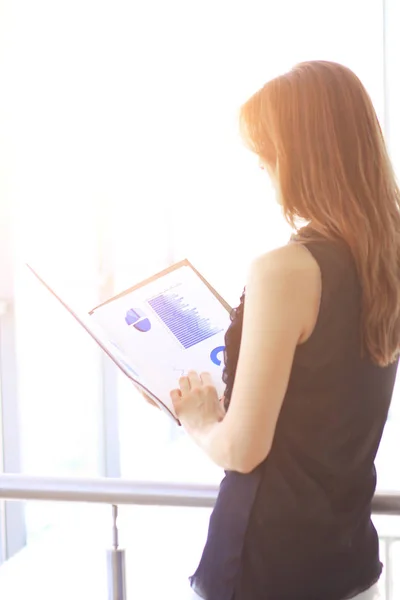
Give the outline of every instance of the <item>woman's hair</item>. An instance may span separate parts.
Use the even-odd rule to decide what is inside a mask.
[[[280,199],[286,219],[295,228],[300,221],[305,221],[328,238],[344,240],[352,252],[359,275],[362,289],[361,346],[378,365],[385,366],[397,359],[400,349],[400,192],[396,182],[379,123],[369,95],[358,78],[350,69],[335,63],[323,61],[312,61],[299,64],[289,72],[270,81],[247,101],[241,109],[240,120],[242,134],[249,147],[265,162],[275,170],[279,184]]]

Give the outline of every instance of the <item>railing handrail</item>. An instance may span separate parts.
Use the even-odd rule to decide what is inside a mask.
[[[27,501],[31,500],[73,502],[111,504],[119,505],[125,504],[198,507],[210,507],[214,505],[218,490],[218,485],[209,485],[161,482],[141,482],[117,478],[96,478],[48,477],[13,474],[0,474],[0,499]]]
[[[124,479],[108,478],[46,477],[16,474],[1,474],[0,479],[0,499],[27,501],[32,500],[110,504],[119,505],[123,504],[193,507],[213,507],[218,491],[218,485],[211,485],[162,482],[141,482]],[[373,514],[400,515],[400,493],[379,491],[375,495],[372,504]]]

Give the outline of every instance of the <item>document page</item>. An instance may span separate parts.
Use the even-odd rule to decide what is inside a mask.
[[[224,335],[230,323],[229,311],[218,296],[202,279],[186,260],[182,263],[108,301],[91,312],[91,318],[97,322],[120,351],[129,358],[140,379],[155,396],[171,409],[170,390],[177,387],[179,378],[190,370],[210,372],[219,395],[223,395],[224,387],[222,380],[224,345]]]

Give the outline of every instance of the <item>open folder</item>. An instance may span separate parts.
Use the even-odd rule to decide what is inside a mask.
[[[178,423],[170,397],[170,391],[178,386],[179,377],[192,370],[211,373],[219,395],[223,395],[224,387],[222,379],[225,334],[230,322],[230,307],[188,260],[184,260],[159,273],[110,299],[85,314],[81,315],[71,308],[31,266],[26,265],[34,275],[79,323],[121,370],[140,390],[145,392],[168,416]]]

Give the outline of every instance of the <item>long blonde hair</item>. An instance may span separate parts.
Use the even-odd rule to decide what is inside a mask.
[[[335,63],[323,61],[311,61],[297,65],[289,72],[270,81],[247,101],[241,109],[240,120],[242,133],[249,147],[275,170],[279,181],[280,197],[286,219],[295,228],[300,220],[309,222],[329,239],[342,239],[351,250],[358,271],[362,289],[361,334],[361,347],[377,365],[386,366],[398,357],[400,346],[400,195],[378,120],[370,97],[359,79],[350,69]]]

